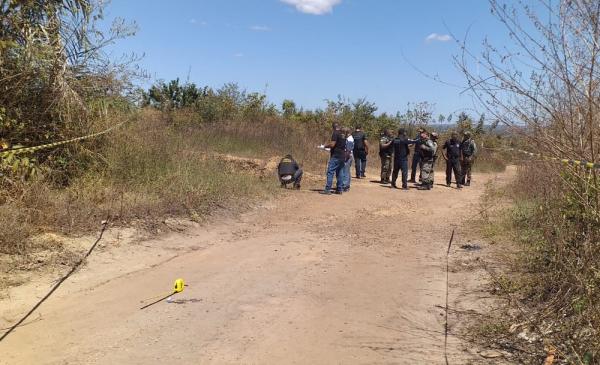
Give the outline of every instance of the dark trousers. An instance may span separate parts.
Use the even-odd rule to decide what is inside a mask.
[[[403,188],[407,188],[408,184],[408,160],[406,159],[402,159],[398,161],[394,161],[394,167],[392,177],[392,185],[396,185],[396,183],[398,176],[399,172],[402,171],[402,186]]]
[[[355,164],[356,176],[359,177],[364,177],[365,175],[366,166],[367,162],[367,156],[366,151],[362,151],[356,150],[354,152]]]
[[[413,155],[412,163],[411,168],[411,180],[415,181],[417,169],[419,170],[419,179],[421,179],[421,171],[420,173],[421,167],[421,158],[420,153],[416,152]]]
[[[446,183],[447,185],[451,184],[452,176],[452,172],[454,172],[455,181],[459,187],[461,184],[462,179],[460,159],[456,158],[449,158],[446,164]]]

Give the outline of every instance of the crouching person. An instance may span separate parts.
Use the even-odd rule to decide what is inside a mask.
[[[298,190],[300,189],[303,172],[299,165],[293,158],[289,153],[281,160],[278,166],[278,173],[282,188],[285,188],[288,184],[293,183],[294,189]]]

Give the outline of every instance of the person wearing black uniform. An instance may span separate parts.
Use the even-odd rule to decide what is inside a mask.
[[[400,128],[398,131],[398,136],[394,140],[386,145],[393,147],[394,159],[394,165],[391,184],[393,188],[397,188],[396,182],[400,171],[402,172],[402,190],[408,190],[408,157],[410,153],[409,145],[417,143],[415,140],[411,140],[406,137],[406,132],[404,128]]]
[[[300,189],[303,172],[299,165],[289,153],[281,160],[278,166],[278,173],[281,184],[282,187],[286,187],[288,183],[293,183],[294,189],[298,190]]]
[[[458,189],[462,188],[461,179],[462,181],[461,166],[461,141],[459,140],[458,133],[453,132],[450,139],[445,142],[442,153],[444,158],[446,161],[446,184],[449,188],[451,184],[452,172],[454,172],[454,175]]]
[[[352,134],[354,140],[354,144],[353,153],[355,161],[356,177],[358,179],[366,177],[365,173],[367,161],[367,156],[369,152],[369,149],[367,141],[367,137],[363,131],[360,125],[356,126],[355,130]]]
[[[420,135],[426,131],[422,128],[417,129],[417,134],[415,138],[416,141],[414,151],[411,167],[411,177],[409,182],[414,183],[416,182],[416,176],[417,168],[419,171],[419,181],[422,178],[421,173],[421,154],[420,152],[423,141]]]
[[[345,165],[346,155],[345,146],[346,148],[346,137],[341,130],[339,124],[334,123],[333,128],[333,132],[330,141],[323,146],[330,149],[330,157],[327,169],[327,178],[325,188],[321,193],[326,195],[331,194],[332,187],[334,174],[336,178],[336,194],[342,194],[343,188],[343,170]]]

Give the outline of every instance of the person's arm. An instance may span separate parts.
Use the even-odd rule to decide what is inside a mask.
[[[442,149],[442,155],[445,161],[448,161],[447,153],[446,148],[447,150],[447,144],[445,143]]]
[[[384,143],[380,142],[380,148],[386,148],[390,147],[393,143],[393,140],[391,140],[387,143]]]
[[[327,142],[324,146],[326,147],[324,148],[330,148],[330,149],[334,148],[336,144],[336,140],[335,135],[332,135],[331,141]]]
[[[369,153],[369,147],[368,142],[366,138],[366,136],[364,138],[364,142],[365,152],[368,156]]]
[[[478,151],[477,149],[477,145],[476,145],[475,141],[470,141],[472,142],[473,150],[472,156],[475,157]]]

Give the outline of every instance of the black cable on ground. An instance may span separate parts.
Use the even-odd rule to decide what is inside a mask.
[[[446,263],[446,288],[445,311],[445,329],[444,333],[445,337],[444,342],[444,351],[445,361],[446,365],[449,365],[447,349],[448,333],[448,318],[449,304],[448,306],[449,298],[449,256],[455,232],[454,228],[453,230],[449,242],[447,250]]]
[[[177,292],[173,292],[161,298],[140,308],[140,310],[142,310],[158,303],[166,299],[175,294],[177,294]]]
[[[29,317],[43,302],[47,300],[60,285],[74,273],[85,260],[92,252],[95,248],[102,238],[103,234],[107,227],[107,221],[102,221],[102,228],[100,234],[98,238],[88,251],[71,269],[66,275],[62,277],[42,299],[25,315],[16,323],[7,330],[0,338],[0,342],[3,340]]]

